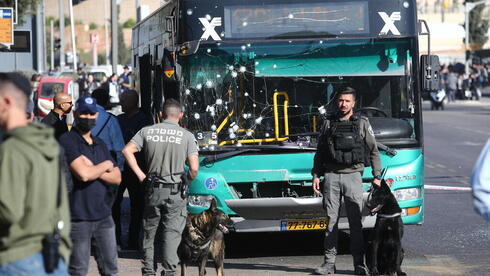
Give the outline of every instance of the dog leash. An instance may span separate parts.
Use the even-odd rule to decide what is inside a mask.
[[[401,214],[400,212],[398,213],[397,213],[389,215],[381,214],[377,214],[377,217],[382,218],[394,218],[402,215]]]

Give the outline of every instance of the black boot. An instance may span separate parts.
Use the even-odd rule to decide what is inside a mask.
[[[363,255],[359,255],[361,256],[353,256],[354,262],[354,274],[357,275],[369,275],[369,271],[364,263],[364,259]]]

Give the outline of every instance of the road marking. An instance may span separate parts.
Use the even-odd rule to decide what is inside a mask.
[[[428,260],[430,264],[421,266],[417,265],[406,265],[406,266],[402,264],[402,268],[406,267],[410,269],[421,271],[430,272],[431,275],[466,275],[474,267],[472,266],[465,265],[461,263],[455,258],[450,256],[440,255],[435,255],[431,256],[427,256],[427,260]]]
[[[490,132],[486,131],[475,130],[475,129],[459,127],[450,125],[448,126],[450,127],[461,130],[468,132],[473,132],[485,135],[490,135]]]
[[[482,146],[486,143],[478,143],[467,141],[466,141],[462,143],[462,145],[473,146]]]
[[[428,190],[441,190],[458,191],[470,191],[473,190],[469,187],[461,187],[449,186],[431,185],[424,185],[424,188]]]
[[[436,163],[435,166],[439,168],[446,169],[447,167],[441,164]]]

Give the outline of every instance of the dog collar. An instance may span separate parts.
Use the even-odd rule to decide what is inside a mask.
[[[389,215],[381,214],[377,214],[377,217],[384,218],[394,218],[402,215],[400,214],[402,213],[397,213]]]

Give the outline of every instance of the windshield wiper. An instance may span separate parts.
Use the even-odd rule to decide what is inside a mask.
[[[254,149],[248,148],[250,149],[238,149],[233,151],[225,152],[209,156],[205,157],[201,162],[201,165],[205,165],[228,158],[234,156],[239,155],[246,152],[254,151],[258,151],[258,149]]]
[[[377,142],[377,145],[378,149],[385,151],[386,151],[387,154],[391,156],[395,156],[397,153],[397,151],[379,142]]]
[[[205,165],[225,159],[231,157],[242,154],[248,152],[258,152],[266,150],[281,151],[316,151],[316,148],[307,147],[303,147],[295,145],[248,145],[246,146],[242,146],[233,151],[229,151],[212,155],[206,157],[201,161],[201,165]]]

